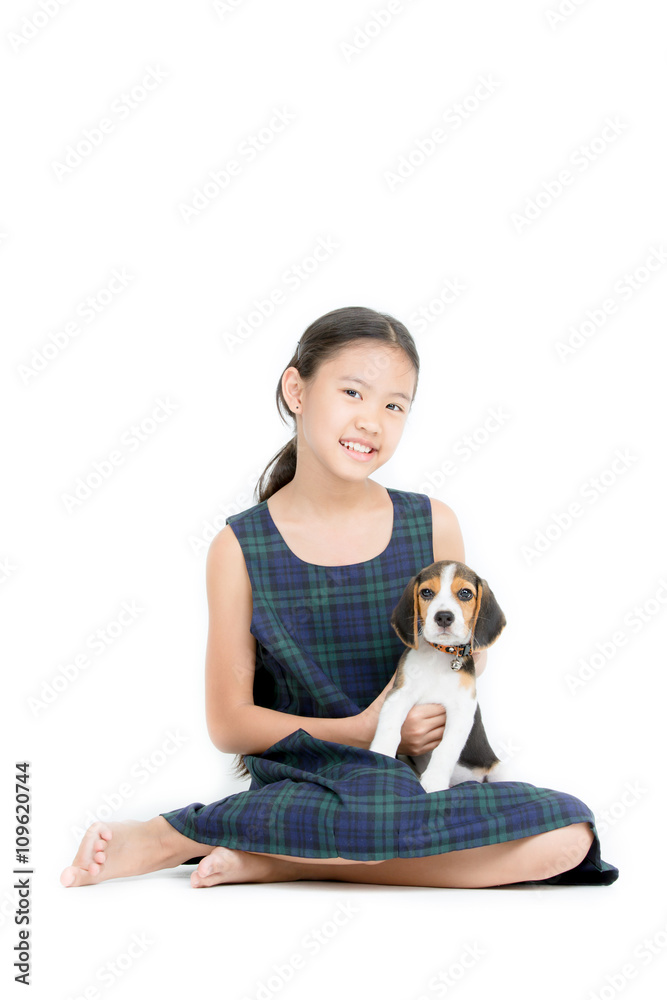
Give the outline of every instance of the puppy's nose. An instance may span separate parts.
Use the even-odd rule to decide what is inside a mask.
[[[452,624],[454,620],[454,613],[448,610],[443,610],[435,613],[434,620],[435,624],[441,627],[445,628]]]

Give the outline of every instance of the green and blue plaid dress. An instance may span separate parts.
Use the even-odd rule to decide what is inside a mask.
[[[618,878],[618,869],[602,860],[593,812],[579,799],[567,793],[516,781],[481,783],[470,779],[442,792],[426,793],[408,762],[361,748],[315,738],[299,727],[261,754],[244,757],[252,778],[249,788],[207,805],[198,802],[161,814],[180,832],[197,842],[244,850],[322,859],[340,857],[359,861],[420,857],[514,840],[583,821],[590,823],[595,838],[586,858],[574,869],[540,882],[569,884],[610,884]],[[390,624],[391,613],[410,578],[433,561],[431,502],[426,494],[388,489],[394,508],[393,533],[388,547],[374,559],[343,566],[322,566],[304,562],[289,549],[273,521],[265,501],[227,519],[241,545],[252,588],[253,608],[250,629],[256,640],[255,704],[298,716],[338,718],[358,714],[378,696],[393,675],[404,647]]]

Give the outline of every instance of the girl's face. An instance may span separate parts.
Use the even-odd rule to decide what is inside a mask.
[[[327,466],[342,478],[365,478],[391,458],[403,433],[416,382],[416,374],[411,362],[401,349],[363,343],[346,346],[332,359],[321,365],[315,378],[309,385],[301,382],[295,369],[291,367],[285,374],[284,391],[293,411],[297,402],[300,406],[295,412],[299,430],[299,460],[314,458]],[[356,441],[373,449],[369,452],[348,449],[340,441]]]

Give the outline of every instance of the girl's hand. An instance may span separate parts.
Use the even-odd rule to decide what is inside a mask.
[[[436,748],[442,739],[446,721],[446,711],[442,705],[433,703],[414,705],[410,710],[401,728],[401,740],[396,753],[418,756]],[[396,670],[390,680],[373,702],[360,714],[365,728],[365,738],[369,747],[375,734],[381,708],[386,696],[393,686]]]
[[[401,731],[401,741],[396,752],[415,756],[420,755],[435,749],[441,741],[444,733],[446,721],[446,711],[441,704],[430,703],[415,705],[411,708],[403,724]]]

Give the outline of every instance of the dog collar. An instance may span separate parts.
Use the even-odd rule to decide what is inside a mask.
[[[461,657],[471,654],[471,644],[469,643],[457,645],[442,645],[426,640],[430,645],[439,650],[449,653],[454,653],[455,657],[451,664],[452,669],[459,670],[461,667]]]

